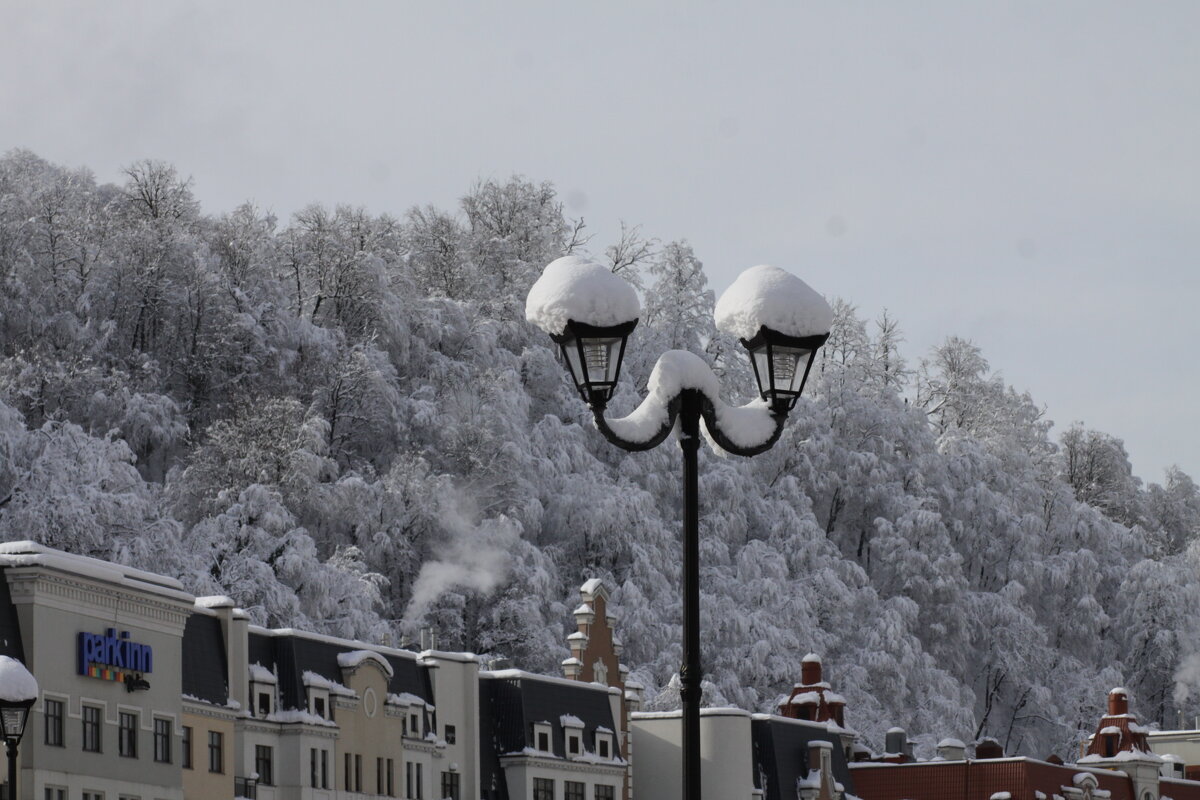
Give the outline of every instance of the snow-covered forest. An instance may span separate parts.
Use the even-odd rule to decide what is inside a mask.
[[[713,330],[712,299],[699,258],[685,241],[660,241],[631,226],[616,243],[591,240],[582,222],[566,218],[553,186],[519,179],[480,182],[454,208],[414,207],[398,217],[313,205],[282,221],[249,204],[216,216],[201,211],[183,174],[151,160],[127,167],[123,185],[98,185],[91,174],[15,150],[0,160],[0,539],[26,539],[178,576],[196,594],[229,593],[261,623],[397,643],[432,625],[442,647],[507,657],[528,670],[557,672],[579,583],[595,575],[612,585],[626,659],[655,709],[677,703],[670,682],[679,661],[679,463],[673,446],[630,456],[599,436],[545,336],[523,320],[524,296],[544,265],[566,252],[588,252],[640,287],[645,311],[632,341],[614,414],[634,407],[658,353],[688,348],[711,362],[737,400],[754,384],[739,345]],[[1008,386],[973,343],[952,337],[928,354],[905,353],[902,318],[835,300],[835,328],[779,446],[752,460],[701,455],[703,636],[708,701],[770,711],[798,678],[801,656],[815,650],[848,703],[847,720],[877,749],[890,725],[903,725],[925,750],[940,737],[995,736],[1013,753],[1065,755],[1097,719],[1108,688],[1127,684],[1143,719],[1167,725],[1197,713],[1200,490],[1178,469],[1147,485],[1134,476],[1120,438],[1077,425],[1053,427],[1034,398]]]

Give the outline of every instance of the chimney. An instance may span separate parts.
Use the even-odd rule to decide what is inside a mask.
[[[806,686],[810,686],[818,684],[822,681],[822,665],[820,657],[814,653],[810,653],[803,658],[801,666],[801,683]]]
[[[975,758],[980,760],[991,759],[1000,759],[1005,757],[1003,748],[997,740],[986,736],[975,744]]]
[[[1111,690],[1108,697],[1108,716],[1119,716],[1129,714],[1128,690],[1119,687]]]
[[[966,744],[957,738],[945,738],[938,743],[936,750],[938,757],[946,761],[964,761],[966,756]]]
[[[885,741],[885,750],[887,756],[907,756],[908,752],[908,746],[906,732],[903,728],[893,727],[887,731]]]

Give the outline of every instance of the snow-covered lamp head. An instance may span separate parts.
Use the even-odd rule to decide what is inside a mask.
[[[832,323],[832,310],[826,301],[802,280],[783,270],[767,265],[760,265],[744,271],[722,295],[714,308],[717,328],[738,337],[749,352],[760,395],[775,411],[785,413],[791,410],[802,392],[817,351],[827,340]]]
[[[604,409],[614,393],[618,381],[627,338],[636,326],[640,312],[640,304],[633,287],[606,267],[581,256],[571,255],[557,259],[547,266],[527,296],[526,318],[547,333],[559,347],[576,387],[584,401],[595,409]]]
[[[8,656],[0,656],[0,733],[6,743],[11,742],[14,748],[23,735],[30,708],[36,700],[39,692],[37,681],[21,662]]]

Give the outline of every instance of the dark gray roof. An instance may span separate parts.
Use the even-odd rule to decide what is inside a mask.
[[[186,621],[182,644],[182,693],[213,704],[224,706],[229,698],[227,682],[227,656],[220,620],[216,617],[194,611]]]
[[[819,740],[832,743],[831,760],[835,780],[843,785],[848,794],[854,794],[851,778],[839,737],[828,730],[823,723],[807,723],[775,717],[753,719],[751,728],[755,771],[753,784],[764,792],[764,800],[779,800],[796,797],[796,780],[806,777],[809,771],[809,743]]]
[[[509,800],[499,756],[533,746],[533,723],[548,722],[551,726],[551,750],[559,757],[566,757],[565,733],[559,717],[569,714],[583,722],[583,747],[595,753],[595,728],[602,726],[614,732],[612,743],[615,754],[623,757],[607,689],[598,686],[513,672],[490,675],[482,672],[480,683],[480,725],[481,791],[486,800]]]
[[[22,638],[15,606],[13,604],[5,570],[0,569],[0,655],[6,655],[25,663]]]
[[[248,635],[248,659],[251,664],[259,664],[275,672],[279,682],[279,708],[284,709],[305,709],[307,705],[302,675],[310,671],[332,681],[342,683],[342,671],[337,662],[338,655],[364,648],[291,634],[270,634],[252,631]],[[381,653],[392,667],[393,675],[389,682],[388,691],[395,694],[408,693],[419,697],[433,705],[432,689],[428,671],[413,658]]]

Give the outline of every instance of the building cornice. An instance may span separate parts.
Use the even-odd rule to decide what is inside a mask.
[[[594,773],[599,772],[606,775],[621,776],[626,772],[627,764],[619,763],[602,763],[593,761],[567,760],[555,757],[548,757],[522,753],[500,755],[501,765],[506,768],[510,766],[532,766],[570,772],[583,772]]]
[[[81,606],[116,615],[126,615],[138,618],[139,626],[171,635],[180,635],[193,606],[184,600],[138,591],[122,586],[65,573],[41,565],[31,566],[13,566],[5,569],[13,602],[18,605],[25,603],[54,608],[78,615]]]

